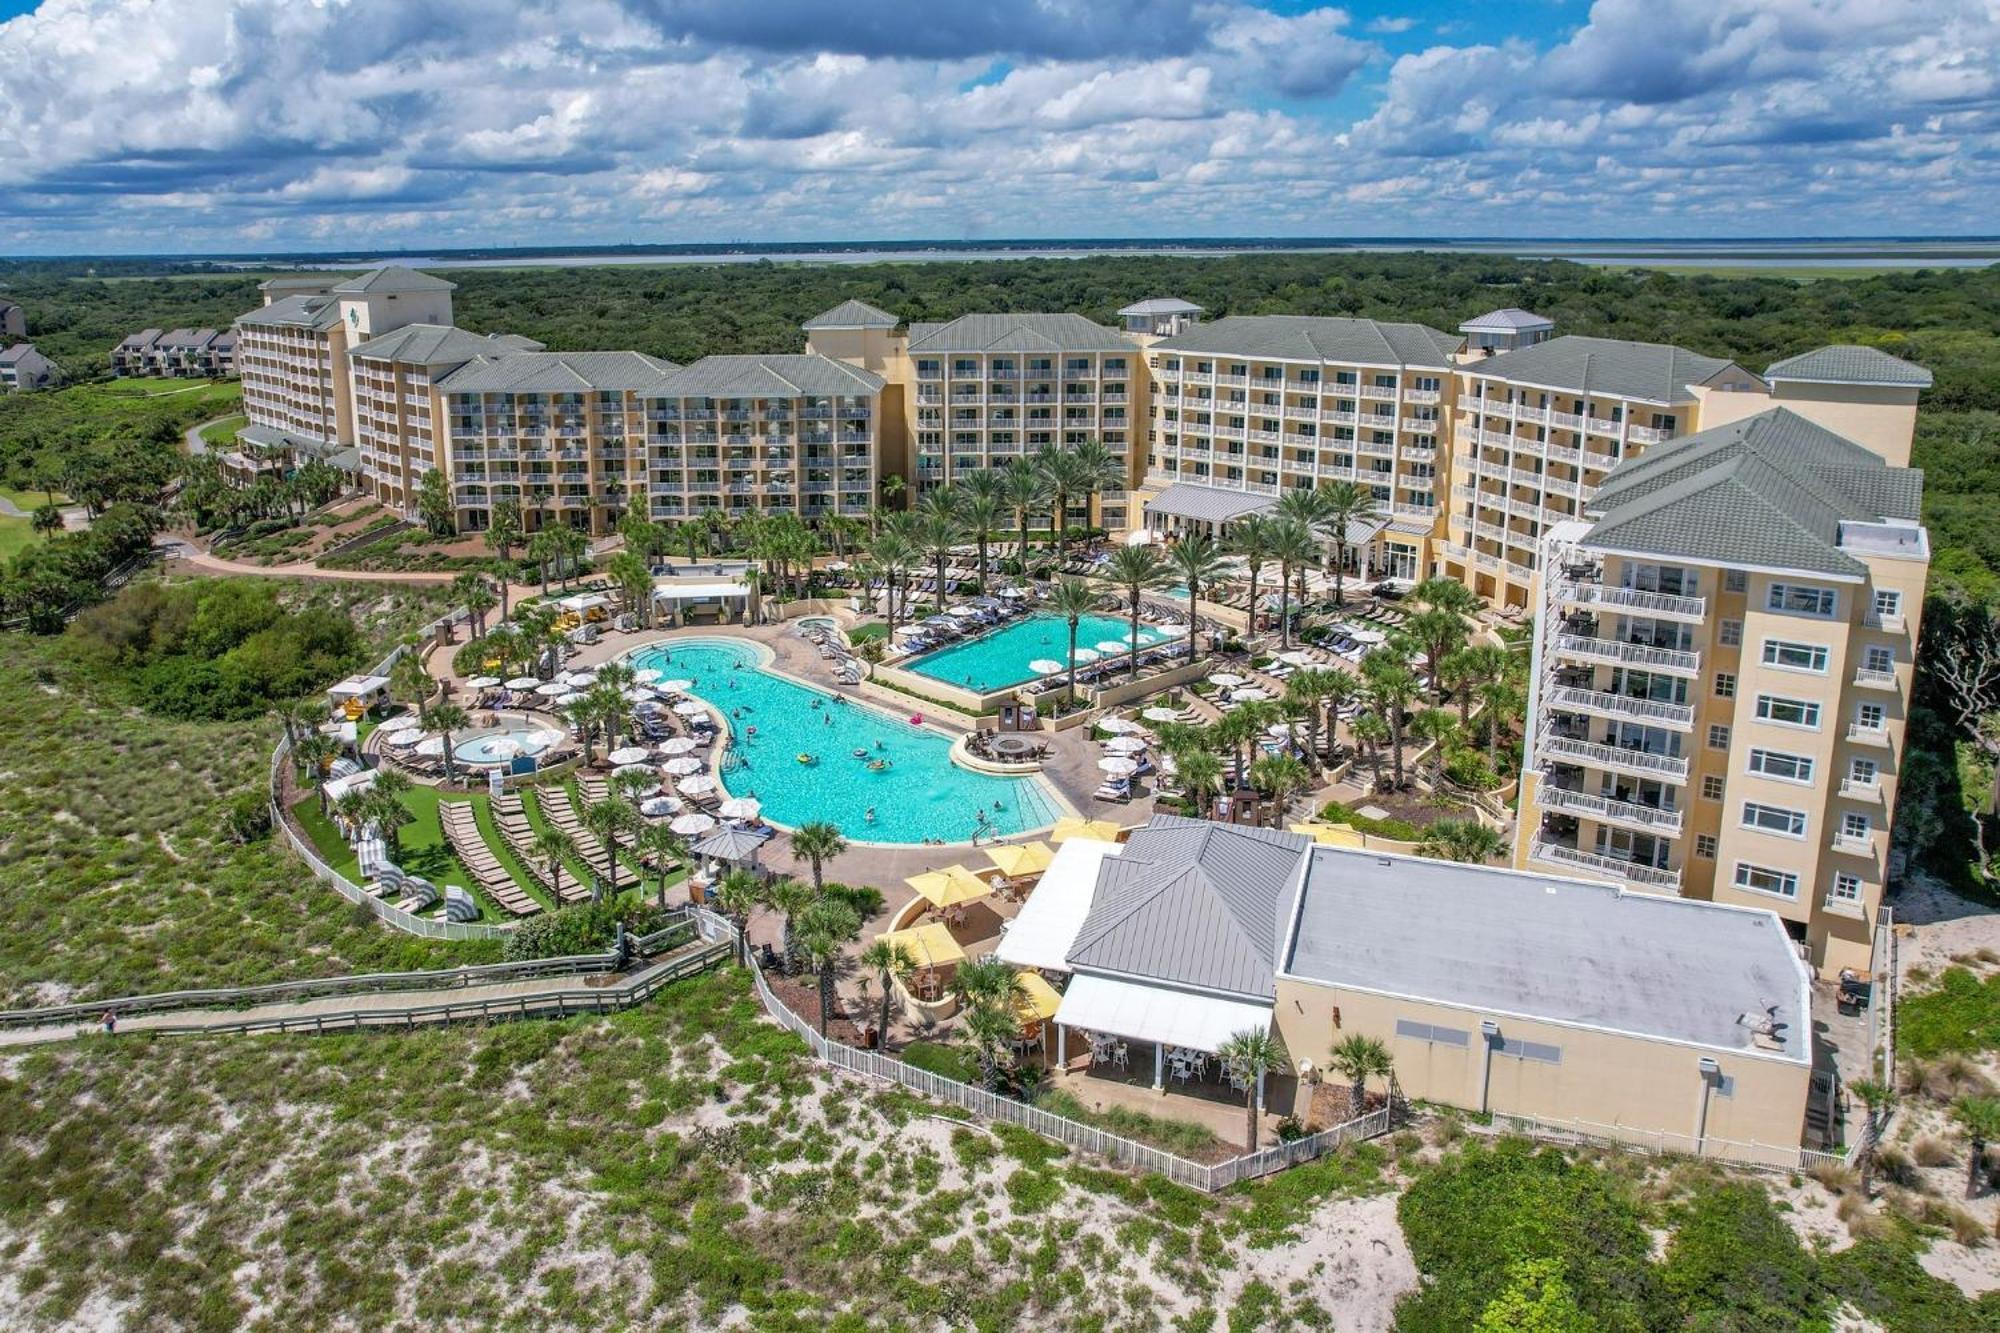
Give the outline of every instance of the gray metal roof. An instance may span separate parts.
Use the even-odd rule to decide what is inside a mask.
[[[371,339],[351,349],[349,356],[426,366],[459,364],[480,356],[494,356],[542,350],[543,344],[513,335],[481,335],[449,325],[412,324]]]
[[[1726,359],[1704,356],[1673,345],[1569,335],[1496,355],[1473,366],[1474,373],[1567,392],[1603,394],[1666,404],[1693,401],[1689,386],[1704,383],[1736,364]]]
[[[332,275],[291,275],[262,280],[258,285],[260,292],[280,291],[304,294],[320,294],[330,290],[332,283]]]
[[[801,327],[806,331],[825,329],[893,329],[901,322],[898,317],[857,299],[849,299],[805,322]]]
[[[330,296],[322,293],[284,297],[258,309],[247,312],[237,318],[237,325],[282,326],[304,327],[324,331],[339,324],[338,303]]]
[[[1458,327],[1461,332],[1515,332],[1554,328],[1553,320],[1519,308],[1509,307],[1495,310],[1461,323]]]
[[[1244,491],[1195,483],[1175,482],[1143,506],[1146,512],[1213,522],[1227,522],[1247,514],[1269,510],[1276,504],[1273,499]]]
[[[333,286],[330,291],[339,295],[370,295],[449,291],[455,290],[455,283],[402,266],[386,266]]]
[[[40,353],[31,343],[21,342],[0,351],[0,365],[13,366],[27,374],[38,375],[54,372],[54,363]]]
[[[155,328],[149,328],[126,336],[119,344],[119,348],[137,350],[152,346],[162,337],[162,330]]]
[[[235,434],[240,442],[264,448],[291,448],[303,445],[326,443],[317,438],[259,423],[249,423],[239,428]]]
[[[1136,316],[1166,314],[1199,313],[1204,311],[1204,307],[1178,298],[1150,298],[1130,304],[1116,312],[1122,316]]]
[[[1810,1038],[1806,974],[1778,918],[1769,912],[1618,890],[1615,886],[1352,849],[1317,846],[1312,853],[1283,969],[1295,978],[1456,1005],[1497,1018],[1504,1039],[1507,1014],[1585,1025],[1739,1052],[1751,1050],[1751,1031],[1736,1020],[1775,1009],[1785,1059],[1809,1063]]]
[[[881,376],[835,359],[809,354],[708,356],[669,376],[651,394],[662,397],[782,398],[806,395],[862,396],[878,393],[886,383]]]
[[[1212,991],[1269,999],[1275,994],[1274,975],[1292,891],[1308,840],[1290,833],[1159,815],[1130,835],[1120,856],[1102,861],[1090,909],[1067,955],[1072,970],[1115,973]]]
[[[1880,457],[1826,428],[1779,407],[1758,415],[1661,444],[1613,471],[1588,507],[1597,521],[1582,540],[1583,546],[1673,556],[1705,562],[1861,576],[1866,567],[1841,549],[1841,521],[1918,520],[1923,478],[1921,470],[1889,467]]]
[[[1765,379],[1811,382],[1925,388],[1932,386],[1933,377],[1928,369],[1872,347],[1857,345],[1831,345],[1772,363],[1763,374]]]
[[[1372,365],[1448,368],[1461,339],[1422,324],[1385,322],[1369,319],[1280,315],[1229,316],[1154,343],[1155,350],[1214,355]]]
[[[500,351],[474,358],[436,380],[440,389],[451,394],[497,392],[573,393],[591,391],[636,391],[652,395],[677,367],[672,363],[634,351],[590,352]]]
[[[1073,313],[1008,313],[1000,314],[969,314],[945,323],[911,323],[907,348],[911,354],[934,353],[1017,352],[1027,354],[1075,352],[1135,352],[1137,346],[1121,334]]]

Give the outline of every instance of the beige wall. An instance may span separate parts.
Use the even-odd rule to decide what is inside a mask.
[[[1700,427],[1704,429],[1741,419],[1780,406],[1819,424],[1882,457],[1890,466],[1908,466],[1919,396],[1915,388],[1780,381],[1768,393],[1701,390]]]
[[[1471,1009],[1279,978],[1275,1020],[1292,1060],[1310,1059],[1323,1071],[1334,1043],[1356,1033],[1381,1040],[1392,1052],[1396,1079],[1407,1096],[1474,1110],[1623,1128],[1634,1134],[1685,1135],[1692,1151],[1703,1085],[1697,1062],[1705,1056],[1715,1059],[1724,1078],[1734,1081],[1730,1095],[1707,1095],[1707,1138],[1773,1146],[1773,1160],[1793,1161],[1803,1130],[1809,1075],[1808,1063],[1493,1014]],[[1561,1047],[1559,1064],[1495,1054],[1483,1061],[1483,1021],[1497,1022],[1500,1036]],[[1464,1031],[1468,1040],[1463,1048],[1397,1035],[1398,1019]]]

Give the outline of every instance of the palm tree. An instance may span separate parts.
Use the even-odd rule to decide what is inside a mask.
[[[1434,701],[1442,703],[1445,685],[1444,661],[1464,643],[1467,633],[1467,624],[1459,614],[1443,607],[1429,606],[1413,614],[1403,627],[1404,632],[1414,638],[1421,646],[1427,670],[1432,678],[1432,693]]]
[[[917,516],[917,544],[932,563],[936,582],[936,605],[941,608],[951,596],[946,584],[946,569],[954,547],[965,543],[966,530],[950,506],[949,492],[940,490],[925,497],[927,508]]]
[[[502,567],[499,573],[501,601],[501,619],[507,619],[509,614],[507,600],[510,582],[515,572],[511,559],[512,549],[522,540],[522,522],[520,506],[517,500],[500,500],[493,505],[490,521],[484,536],[485,545],[494,552]]]
[[[592,694],[586,694],[561,708],[560,713],[577,731],[583,746],[583,763],[587,768],[593,761],[592,742],[602,717],[601,701]]]
[[[1289,519],[1274,520],[1270,536],[1270,554],[1281,566],[1281,644],[1286,650],[1291,647],[1290,595],[1292,571],[1296,570],[1302,574],[1319,557],[1319,543],[1312,531],[1303,524]]]
[[[631,807],[621,800],[609,798],[586,805],[581,814],[581,822],[600,842],[604,856],[603,872],[593,896],[593,901],[599,901],[614,888],[617,882],[617,835],[630,827],[634,819]]]
[[[425,725],[440,734],[447,781],[455,781],[456,775],[452,736],[454,732],[463,730],[469,723],[469,716],[464,708],[448,702],[441,702],[431,707],[424,716]]]
[[[658,903],[663,909],[666,905],[668,878],[675,861],[685,861],[688,851],[686,842],[666,824],[640,821],[635,847],[651,865],[657,874]]]
[[[1098,594],[1085,580],[1069,577],[1057,581],[1047,602],[1047,610],[1066,621],[1068,631],[1068,702],[1073,707],[1076,699],[1076,653],[1079,622],[1083,616],[1092,612],[1096,606]]]
[[[1284,814],[1292,797],[1309,785],[1312,778],[1306,766],[1294,757],[1282,754],[1261,756],[1250,765],[1249,777],[1253,787],[1269,795],[1273,808],[1273,827],[1282,827]]]
[[[1413,672],[1400,659],[1400,654],[1392,649],[1371,654],[1363,662],[1363,677],[1368,696],[1386,724],[1391,748],[1394,785],[1400,789],[1404,784],[1403,753],[1406,711],[1410,703],[1419,696],[1421,687]]]
[[[610,780],[610,789],[634,811],[641,800],[660,786],[660,780],[655,770],[633,767],[614,773]]]
[[[1382,716],[1371,708],[1356,715],[1349,727],[1356,742],[1366,748],[1371,764],[1371,787],[1380,789],[1381,783],[1381,747],[1389,738],[1389,729]]]
[[[1002,1053],[1020,1033],[1020,1019],[1015,1005],[1025,992],[1015,969],[992,954],[958,965],[950,986],[963,1008],[962,1028],[976,1045],[983,1083],[994,1085]]]
[[[1174,575],[1187,590],[1189,610],[1188,650],[1190,663],[1197,659],[1196,638],[1199,620],[1198,609],[1201,593],[1218,577],[1224,566],[1224,557],[1216,543],[1209,537],[1197,535],[1183,539],[1172,548],[1168,558],[1168,563]]]
[[[365,793],[370,815],[383,839],[391,860],[400,860],[399,828],[414,822],[415,817],[406,804],[405,798],[415,785],[408,776],[395,769],[380,769]]]
[[[340,755],[342,746],[331,737],[315,733],[308,733],[302,737],[291,753],[308,776],[318,794],[319,809],[322,816],[326,815],[328,803],[323,779],[328,766]]]
[[[1458,700],[1461,722],[1469,726],[1471,706],[1474,694],[1487,682],[1503,679],[1507,670],[1509,654],[1503,649],[1491,644],[1468,644],[1449,654],[1440,665],[1439,679],[1450,686]]]
[[[1122,488],[1128,480],[1128,470],[1125,463],[1096,437],[1086,439],[1067,452],[1077,485],[1084,497],[1086,523],[1093,527],[1099,526],[1093,509],[1098,492],[1115,487]]]
[[[1959,1097],[1952,1105],[1953,1114],[1970,1139],[1969,1149],[1967,1195],[1973,1198],[1979,1191],[1986,1147],[2000,1137],[2000,1099],[1990,1095],[1969,1095]],[[1871,1114],[1879,1107],[1885,1107],[1890,1099],[1889,1090],[1871,1080],[1862,1080],[1848,1086],[1850,1093],[1869,1107]]]
[[[1380,517],[1379,503],[1369,489],[1349,481],[1335,481],[1320,489],[1318,529],[1334,545],[1336,606],[1344,606],[1344,573],[1346,553],[1353,544],[1352,535],[1357,528]]]
[[[44,504],[34,509],[31,516],[31,527],[34,533],[49,539],[64,530],[65,522],[60,508],[53,504]]]
[[[373,808],[367,790],[349,789],[333,804],[332,815],[344,825],[350,840],[358,839],[373,816]]]
[[[892,1008],[893,983],[906,984],[917,968],[917,960],[905,944],[878,936],[859,956],[860,965],[877,972],[881,991],[881,1004],[878,1031],[885,1040],[890,1027]]]
[[[1032,516],[1048,501],[1051,494],[1047,475],[1033,463],[1024,458],[1017,458],[1002,471],[1003,485],[1000,498],[1014,512],[1018,533],[1018,559],[1025,570],[1028,555],[1029,535]]]
[[[303,712],[306,701],[301,699],[279,700],[270,706],[269,713],[281,723],[288,743],[295,746],[299,740],[303,724]]]
[[[556,528],[544,527],[532,535],[527,544],[527,556],[536,563],[541,592],[545,600],[549,594],[550,566],[558,556],[560,539],[556,535]]]
[[[1485,864],[1506,850],[1506,841],[1501,833],[1473,819],[1442,819],[1434,822],[1426,828],[1417,849],[1419,855],[1472,864]]]
[[[1113,553],[1104,571],[1104,578],[1122,588],[1128,601],[1130,632],[1128,643],[1130,673],[1135,679],[1138,673],[1138,645],[1141,605],[1145,593],[1163,588],[1171,581],[1165,562],[1152,546],[1121,546]]]
[[[1321,766],[1321,723],[1329,696],[1341,687],[1337,683],[1351,680],[1345,673],[1321,668],[1307,668],[1297,672],[1286,680],[1286,701],[1300,709],[1307,728],[1307,761],[1316,774]]]
[[[782,950],[785,970],[788,974],[796,970],[798,955],[795,923],[797,918],[818,896],[812,886],[788,877],[779,877],[763,885],[762,900],[765,906],[780,913]]]
[[[560,903],[558,890],[564,865],[576,855],[576,844],[567,832],[553,826],[546,826],[535,833],[529,848],[531,855],[542,862],[550,894]]]
[[[972,478],[998,478],[998,474],[988,470],[973,473],[964,487],[958,506],[958,518],[976,544],[978,565],[977,586],[982,596],[987,590],[988,558],[989,542],[1000,524],[1005,512],[1005,503],[993,490],[994,482],[983,481],[977,486],[972,485]]]
[[[1387,1078],[1393,1069],[1393,1058],[1384,1043],[1376,1038],[1357,1033],[1347,1037],[1333,1047],[1330,1054],[1330,1066],[1350,1083],[1350,1118],[1363,1114],[1366,1080],[1371,1077]]]
[[[1050,512],[1053,547],[1059,560],[1064,553],[1069,499],[1082,486],[1082,477],[1071,456],[1052,444],[1043,447],[1034,457],[1034,463],[1045,479],[1051,498]]]
[[[846,945],[858,937],[861,925],[858,915],[847,902],[822,897],[808,905],[800,915],[796,937],[803,956],[817,977],[820,1035],[825,1038],[834,999],[834,979]]]
[[[1461,729],[1457,718],[1443,708],[1426,708],[1409,719],[1408,730],[1421,740],[1431,742],[1433,746],[1431,759],[1432,781],[1434,785],[1442,782],[1447,749],[1460,734]]]
[[[1179,780],[1184,791],[1194,800],[1198,817],[1207,818],[1215,795],[1221,792],[1224,774],[1222,762],[1218,756],[1206,749],[1196,749],[1183,753],[1176,753],[1175,758]]]
[[[1477,687],[1488,744],[1489,765],[1498,773],[1500,764],[1499,749],[1509,723],[1520,718],[1524,700],[1521,690],[1508,680],[1487,680]]]
[[[453,580],[454,595],[469,613],[473,637],[483,637],[486,631],[486,614],[496,605],[498,600],[484,574],[478,571],[465,571]]]
[[[840,828],[831,821],[808,821],[798,827],[790,837],[791,851],[795,859],[808,861],[811,866],[814,895],[818,896],[824,893],[823,865],[827,861],[836,858],[846,851],[848,846]]]
[[[892,641],[899,621],[899,611],[908,609],[899,606],[898,593],[903,586],[909,570],[920,556],[903,530],[903,524],[887,524],[870,545],[870,559],[881,573],[885,584],[886,610],[890,636]]]
[[[1247,1151],[1254,1153],[1258,1147],[1258,1111],[1264,1075],[1288,1067],[1288,1059],[1280,1043],[1268,1030],[1247,1028],[1228,1037],[1216,1053],[1223,1067],[1245,1085],[1247,1136]]]
[[[1242,559],[1247,570],[1250,613],[1249,626],[1251,634],[1256,633],[1261,570],[1271,559],[1275,521],[1266,515],[1252,514],[1234,521],[1229,530],[1227,546],[1230,552]]]
[[[763,888],[757,877],[747,869],[739,867],[727,872],[711,892],[716,907],[736,928],[736,962],[740,967],[748,964],[747,928],[749,915],[763,900]]]

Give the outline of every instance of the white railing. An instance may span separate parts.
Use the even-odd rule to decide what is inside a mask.
[[[1896,673],[1892,670],[1885,670],[1857,667],[1853,681],[1854,685],[1862,688],[1885,689],[1895,689],[1897,685]]]
[[[1537,742],[1537,749],[1543,754],[1572,760],[1583,765],[1635,772],[1647,776],[1661,776],[1684,782],[1690,769],[1686,758],[1568,737],[1550,735]]]
[[[1637,721],[1683,730],[1692,729],[1695,711],[1691,705],[1636,697],[1572,686],[1554,686],[1549,692],[1552,707],[1558,710]]]
[[[1678,871],[1649,866],[1537,839],[1531,844],[1530,859],[1598,875],[1607,876],[1649,888],[1679,891],[1680,875]]]
[[[1698,652],[1669,649],[1617,640],[1583,635],[1559,634],[1556,638],[1556,651],[1563,656],[1594,662],[1639,665],[1658,670],[1692,676],[1699,672],[1700,656]]]
[[[1619,822],[1651,830],[1679,834],[1684,819],[1680,811],[1653,807],[1553,785],[1545,781],[1536,792],[1536,804],[1543,808],[1584,815],[1609,822]]]
[[[1565,580],[1558,586],[1559,599],[1583,605],[1602,605],[1634,610],[1671,618],[1701,620],[1705,618],[1706,607],[1705,598],[1679,595],[1591,582]]]

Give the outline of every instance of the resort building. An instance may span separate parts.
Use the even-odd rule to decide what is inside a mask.
[[[0,392],[29,391],[49,387],[60,378],[59,368],[29,343],[21,342],[0,350]]]
[[[1440,436],[1445,432],[1458,338],[1424,325],[1357,319],[1286,316],[1239,316],[1199,325],[1153,343],[1145,353],[1154,385],[1148,420],[1142,496],[1145,526],[1161,531],[1208,530],[1243,514],[1269,508],[1285,490],[1347,480],[1368,488],[1376,498],[1383,521],[1357,538],[1349,557],[1357,571],[1416,581],[1430,568],[1428,544],[1439,514]]]
[[[113,374],[119,377],[222,378],[235,374],[235,351],[238,335],[232,330],[182,328],[163,333],[160,329],[146,329],[126,337],[111,351]]]
[[[5,300],[0,300],[0,341],[26,338],[28,330],[25,312],[19,304]]]
[[[1516,865],[1610,880],[1634,889],[1774,910],[1820,969],[1868,968],[1884,880],[1929,551],[1919,514],[1923,477],[1785,408],[1775,408],[1660,445],[1614,471],[1544,536]]]

